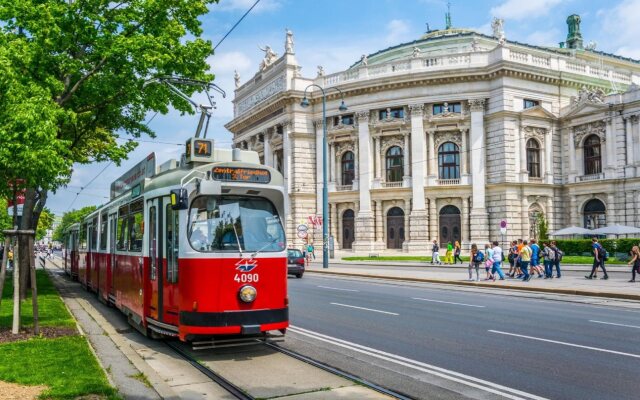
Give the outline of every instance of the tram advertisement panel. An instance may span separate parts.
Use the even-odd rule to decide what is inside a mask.
[[[125,192],[131,189],[146,178],[149,178],[155,175],[156,171],[156,162],[155,153],[151,153],[147,157],[124,174],[111,184],[111,199],[113,199]]]
[[[217,180],[238,182],[257,183],[268,184],[272,178],[269,171],[264,169],[233,167],[213,167],[213,178]]]

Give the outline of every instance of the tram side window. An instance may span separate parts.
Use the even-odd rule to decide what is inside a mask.
[[[92,250],[96,250],[97,248],[98,229],[98,225],[97,227],[98,222],[97,218],[93,218],[92,225],[90,225],[90,249]]]
[[[79,245],[79,249],[84,250],[88,249],[87,248],[87,225],[86,223],[81,225],[80,232]]]
[[[124,251],[128,251],[129,237],[129,232],[127,228],[127,222],[128,220],[127,215],[119,215],[117,227],[117,250]]]
[[[167,205],[166,210],[166,237],[167,271],[167,281],[171,283],[177,282],[178,278],[178,263],[179,241],[179,220],[178,218],[179,212],[172,209],[170,205]]]
[[[106,250],[107,246],[107,214],[103,214],[101,217],[100,230],[100,247],[99,245],[100,250]]]
[[[129,235],[130,239],[130,246],[129,250],[133,252],[141,252],[143,245],[143,229],[144,231],[143,222],[143,215],[142,210],[129,215],[128,220],[128,226],[130,231]]]

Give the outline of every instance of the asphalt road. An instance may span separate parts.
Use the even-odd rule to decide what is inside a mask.
[[[287,345],[379,384],[420,399],[488,398],[571,399],[637,399],[640,395],[640,310],[603,304],[595,305],[537,298],[531,295],[524,296],[440,287],[427,284],[383,283],[378,281],[306,274],[303,279],[289,279],[290,313],[291,325]]]

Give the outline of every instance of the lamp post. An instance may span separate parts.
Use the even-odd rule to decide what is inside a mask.
[[[300,104],[304,108],[308,107],[310,104],[307,98],[307,92],[309,88],[314,87],[318,88],[322,94],[322,122],[323,126],[322,155],[323,179],[322,202],[323,211],[322,212],[322,225],[323,247],[323,268],[328,268],[329,260],[329,251],[328,247],[329,243],[328,226],[329,219],[328,214],[328,205],[327,160],[327,138],[326,115],[326,91],[332,89],[338,91],[341,96],[341,103],[338,109],[342,112],[346,111],[347,108],[344,102],[344,95],[342,91],[336,87],[323,88],[316,84],[310,84],[305,88],[304,97]]]

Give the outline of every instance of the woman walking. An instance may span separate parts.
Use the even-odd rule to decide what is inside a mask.
[[[445,257],[445,263],[451,265],[453,264],[453,246],[451,242],[448,242],[447,247],[447,249]]]
[[[485,266],[486,276],[485,280],[492,280],[494,279],[493,275],[491,271],[493,266],[493,251],[490,244],[488,242],[485,246],[484,260]]]
[[[461,247],[459,241],[455,241],[454,248],[454,263],[458,264],[457,263],[458,259],[462,265],[463,263],[463,262],[460,256],[461,254]]]
[[[479,267],[482,261],[480,260],[479,253],[478,249],[476,244],[472,244],[471,249],[470,258],[468,268],[469,277],[469,281],[473,281],[473,269],[475,268],[476,277],[475,281],[479,281]]]
[[[628,264],[628,265],[632,266],[632,279],[628,282],[635,282],[636,274],[636,273],[640,273],[640,248],[637,246],[633,246],[632,250],[631,251],[631,256],[632,258]],[[471,271],[470,274],[471,276]]]

